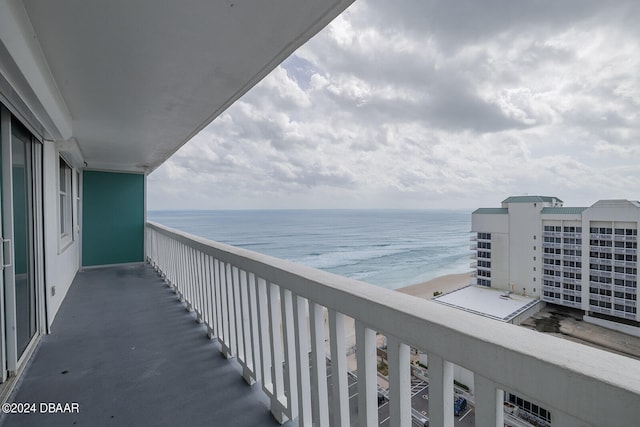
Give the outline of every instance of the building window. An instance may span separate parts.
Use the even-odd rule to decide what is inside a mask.
[[[64,246],[73,240],[73,235],[72,226],[73,222],[72,203],[72,171],[70,166],[60,156],[59,163],[59,234],[61,246]]]

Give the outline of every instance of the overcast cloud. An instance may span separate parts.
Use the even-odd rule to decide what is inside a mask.
[[[599,199],[614,198],[640,199],[640,3],[636,1],[522,1],[506,0],[474,1],[359,0],[149,176],[149,209],[330,208],[461,208],[492,207],[510,195],[534,194],[559,196],[567,206],[587,206]]]

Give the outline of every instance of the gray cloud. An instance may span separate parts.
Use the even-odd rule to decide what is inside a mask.
[[[555,194],[571,204],[582,205],[610,197],[638,198],[635,192],[640,182],[639,158],[640,62],[640,6],[632,1],[511,1],[404,1],[360,0],[297,52],[149,177],[149,208],[378,207],[464,207],[491,206],[511,194]]]

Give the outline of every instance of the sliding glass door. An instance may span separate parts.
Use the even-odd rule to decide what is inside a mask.
[[[32,176],[31,153],[32,143],[31,136],[28,131],[13,120],[11,148],[12,152],[12,173],[13,183],[12,187],[13,217],[14,266],[15,286],[15,299],[17,355],[20,358],[35,335],[37,330],[36,317],[37,310],[35,282],[33,272],[33,215],[32,202],[33,198],[31,182]]]
[[[0,276],[0,360],[1,371],[0,380],[3,382],[22,367],[42,330],[41,326],[44,320],[44,301],[42,267],[42,245],[42,177],[42,147],[25,126],[20,123],[4,106],[0,105],[0,222],[1,226],[0,247],[0,265],[2,269]]]

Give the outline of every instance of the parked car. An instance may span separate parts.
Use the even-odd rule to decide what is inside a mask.
[[[457,397],[454,402],[454,416],[458,416],[465,410],[467,406],[467,402],[465,398],[461,397]]]

